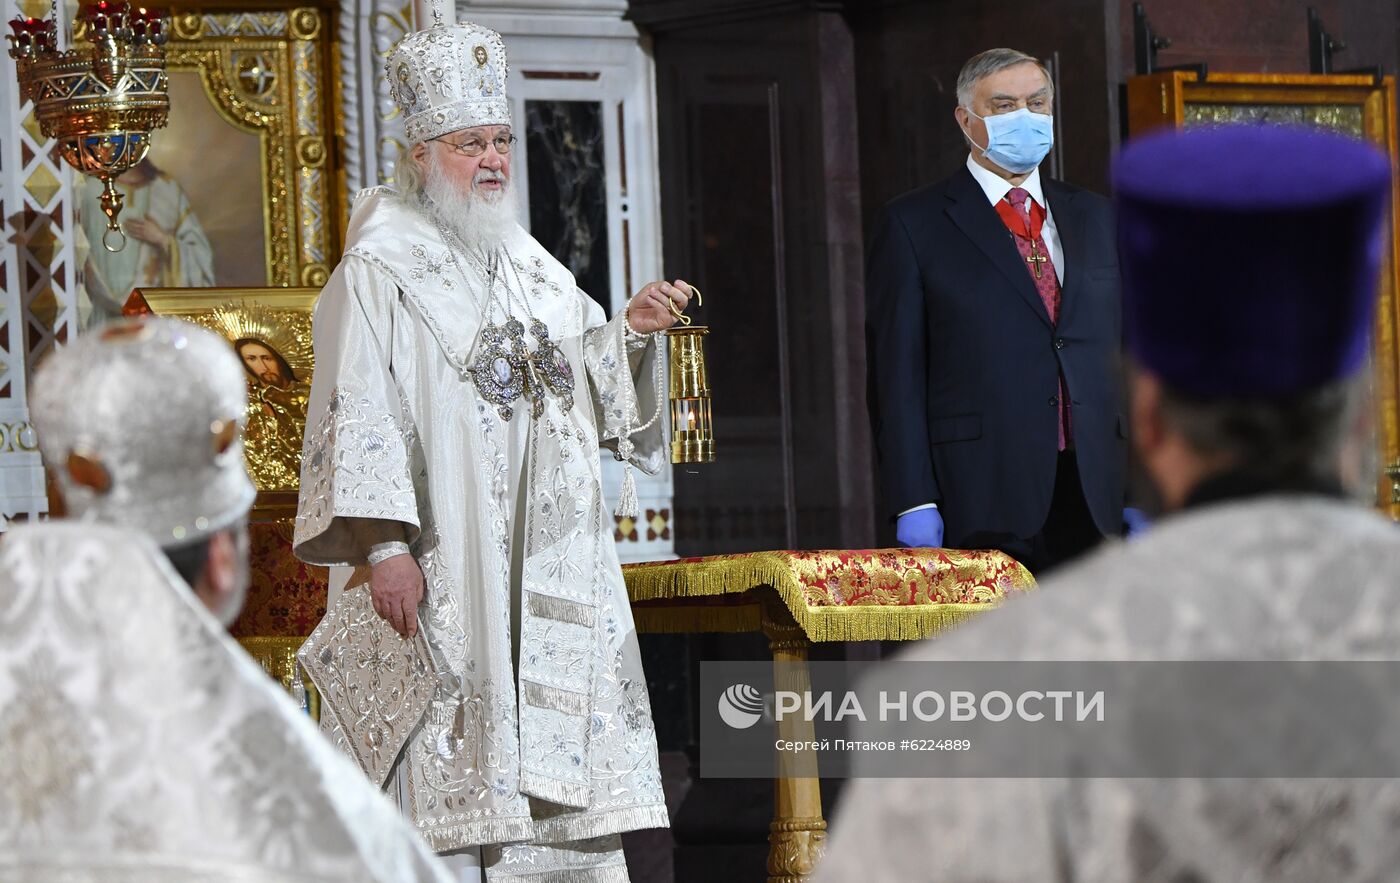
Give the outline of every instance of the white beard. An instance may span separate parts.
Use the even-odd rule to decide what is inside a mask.
[[[508,180],[496,172],[480,168],[471,184],[464,185],[446,173],[434,154],[429,160],[424,187],[425,209],[440,223],[456,234],[467,248],[489,254],[501,246],[517,225],[517,201]],[[474,185],[486,180],[500,180],[503,188],[493,194],[480,191]]]

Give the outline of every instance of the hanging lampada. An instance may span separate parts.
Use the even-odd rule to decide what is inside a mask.
[[[708,333],[708,327],[691,325],[689,317],[678,313],[673,307],[681,324],[666,331],[670,346],[670,370],[669,393],[672,427],[671,459],[673,464],[694,464],[715,462],[715,448],[711,402],[704,352],[704,340]],[[699,302],[700,294],[698,289],[694,289]]]
[[[151,130],[166,126],[169,110],[165,49],[169,23],[162,11],[103,1],[83,6],[78,16],[80,43],[67,51],[58,50],[55,8],[45,19],[16,18],[10,22],[10,56],[16,63],[22,100],[31,100],[43,136],[56,140],[62,157],[79,172],[100,179],[104,186],[99,202],[108,222],[102,245],[109,251],[120,251],[126,243],[118,221],[124,197],[114,183],[120,175],[143,160],[148,150]]]

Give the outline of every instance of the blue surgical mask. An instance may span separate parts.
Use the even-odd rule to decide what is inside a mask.
[[[1012,174],[1026,174],[1035,169],[1044,159],[1054,143],[1052,115],[1035,113],[1024,107],[1012,112],[981,117],[969,110],[968,114],[985,122],[988,135],[988,145],[982,149],[984,157]]]

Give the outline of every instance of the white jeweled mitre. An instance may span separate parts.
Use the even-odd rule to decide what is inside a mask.
[[[444,25],[438,3],[433,3],[434,26],[405,35],[391,50],[385,69],[392,98],[404,116],[408,143],[413,144],[465,128],[511,124],[511,109],[506,94],[508,67],[504,44],[499,32],[468,22]]]
[[[246,470],[242,441],[247,405],[246,372],[226,339],[194,324],[169,318],[126,318],[85,335],[45,359],[35,374],[29,407],[43,456],[55,476],[72,518],[129,527],[146,533],[164,548],[187,545],[233,525],[246,516],[257,492]]]

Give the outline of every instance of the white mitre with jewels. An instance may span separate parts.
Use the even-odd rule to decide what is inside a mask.
[[[506,94],[508,67],[504,43],[499,33],[472,23],[444,24],[439,3],[432,3],[433,26],[407,35],[392,48],[385,69],[392,98],[402,113],[408,142],[412,144],[466,128],[495,125],[511,125],[511,110]]]
[[[72,518],[123,526],[143,531],[166,549],[192,543],[241,521],[257,493],[246,471],[242,440],[247,404],[247,375],[227,340],[192,323],[166,318],[127,318],[105,325],[46,357],[37,370],[30,396],[30,410],[44,458],[56,478]]]

